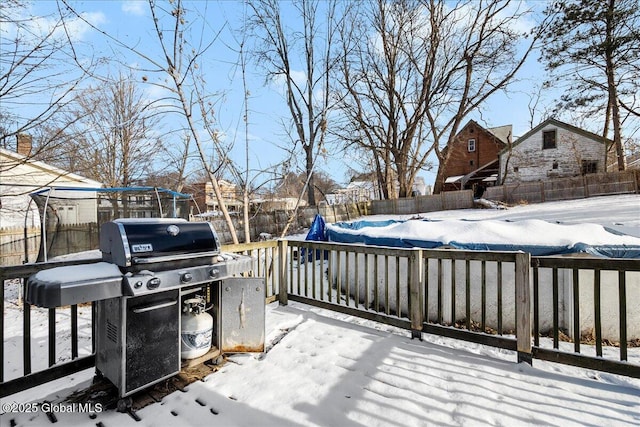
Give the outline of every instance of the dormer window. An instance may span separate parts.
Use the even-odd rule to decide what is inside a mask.
[[[556,130],[552,130],[548,131],[543,131],[543,149],[555,149],[556,147]]]
[[[476,140],[474,139],[469,139],[468,142],[468,152],[475,152],[476,148]]]

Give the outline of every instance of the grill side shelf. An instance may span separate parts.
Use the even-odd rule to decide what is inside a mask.
[[[86,265],[59,267],[43,271],[31,276],[28,280],[27,285],[25,299],[29,304],[41,307],[50,308],[84,303],[122,296],[122,274],[116,266],[103,263]],[[85,278],[87,269],[92,271],[96,274],[91,278]],[[65,281],[69,277],[75,279]]]

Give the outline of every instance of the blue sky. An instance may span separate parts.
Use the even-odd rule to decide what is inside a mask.
[[[197,8],[206,19],[204,27],[202,21],[195,22],[197,33],[203,28],[210,39],[219,34],[202,65],[207,68],[208,89],[220,95],[216,106],[217,126],[226,143],[236,142],[231,155],[235,162],[245,165],[243,93],[240,70],[236,65],[237,61],[238,32],[243,16],[243,4],[238,1],[227,1],[193,2],[186,4],[190,8]],[[255,64],[249,63],[248,88],[251,94],[249,102],[249,158],[250,168],[256,170],[263,169],[278,163],[287,155],[283,147],[288,145],[281,123],[288,121],[288,113],[277,86],[266,84],[264,77],[258,73]],[[96,26],[127,44],[135,45],[144,53],[157,57],[156,41],[147,1],[95,1],[71,2],[75,9]],[[515,86],[510,95],[496,94],[485,107],[482,113],[469,117],[488,127],[512,124],[515,136],[524,134],[530,127],[527,103],[535,85],[540,84],[544,78],[543,69],[537,62],[537,54],[533,54],[521,74],[522,82]],[[119,59],[124,63],[133,67],[145,68],[144,60],[124,51],[84,24],[77,22],[72,26],[80,48],[91,49],[93,55]],[[340,153],[320,158],[316,168],[327,173],[340,183],[346,184],[346,166],[354,160]],[[57,8],[54,0],[33,2],[31,12],[35,15],[45,14]],[[155,89],[141,81],[145,71],[140,69],[137,73],[141,86],[151,98],[163,95]],[[432,184],[436,173],[435,167],[432,171],[421,173],[428,184]],[[173,124],[168,118],[163,125],[170,128]],[[531,22],[522,22],[523,27],[531,26]],[[166,1],[158,4],[169,6]],[[298,164],[301,168],[304,164],[299,160]],[[548,96],[543,102],[551,101]],[[116,70],[111,64],[111,72]],[[328,153],[338,153],[335,149]]]

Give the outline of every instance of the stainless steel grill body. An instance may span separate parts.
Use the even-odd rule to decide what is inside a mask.
[[[181,369],[180,350],[180,290],[174,289],[131,298],[126,297],[103,300],[98,302],[96,320],[102,333],[97,333],[96,348],[96,369],[119,389],[119,397],[124,397],[178,373]]]
[[[173,219],[117,220],[101,226],[100,243],[103,262],[92,265],[61,267],[42,271],[29,278],[25,300],[31,304],[49,308],[96,301],[96,370],[116,386],[121,398],[178,373],[181,367],[180,352],[181,311],[183,300],[197,294],[206,295],[214,316],[214,332],[213,345],[223,352],[264,351],[264,305],[265,289],[263,279],[233,277],[251,271],[254,261],[250,256],[221,253],[218,237],[210,223],[194,223]]]

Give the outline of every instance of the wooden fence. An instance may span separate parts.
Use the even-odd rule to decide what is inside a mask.
[[[457,209],[471,208],[474,206],[473,199],[473,193],[470,189],[461,191],[443,192],[436,195],[419,196],[411,198],[384,200],[376,200],[371,202],[371,210],[372,214],[390,214],[397,215]]]
[[[4,228],[0,230],[0,265],[17,265],[35,261],[40,257],[45,257],[44,249],[41,245],[41,235],[40,228],[28,228],[16,227],[14,228]],[[95,223],[87,223],[85,224],[68,224],[60,225],[47,233],[46,252],[47,259],[62,255],[97,249],[99,242],[99,226]]]
[[[529,203],[539,203],[547,201],[566,200],[606,195],[638,193],[640,186],[640,172],[632,171],[602,174],[590,174],[582,176],[534,182],[526,182],[486,188],[484,198],[515,204],[525,201]],[[383,200],[337,205],[322,205],[315,207],[303,207],[298,210],[296,218],[289,229],[290,234],[302,231],[311,225],[316,214],[320,214],[329,223],[351,220],[369,215],[407,215],[446,210],[474,208],[473,192],[469,189],[460,191],[443,192],[439,194],[400,199]],[[262,232],[278,237],[286,225],[291,211],[276,211],[258,214],[250,219],[251,236],[255,241]],[[226,222],[222,219],[216,219],[212,221],[223,243],[232,242]],[[232,218],[237,230],[243,230],[243,221],[238,218]]]
[[[638,193],[640,185],[640,170],[630,170],[612,173],[589,174],[582,176],[531,182],[522,182],[487,188],[483,196],[488,199],[501,201],[512,204],[523,202],[534,203],[539,203],[548,201],[567,200],[606,195]]]
[[[421,196],[410,198],[386,200],[377,200],[357,203],[334,205],[323,204],[316,207],[300,207],[295,218],[289,229],[289,234],[296,233],[309,228],[317,214],[321,215],[325,221],[330,223],[353,220],[364,216],[382,214],[403,215],[452,209],[473,208],[473,192],[469,190],[446,192],[436,195]],[[250,230],[252,239],[256,240],[263,232],[276,237],[280,236],[288,221],[292,212],[280,210],[267,213],[261,213],[252,217],[250,221]],[[228,243],[232,241],[226,222],[220,218],[211,220],[223,243]],[[243,230],[244,222],[239,218],[232,218],[237,230]]]
[[[40,243],[40,229],[32,227],[27,228],[19,227],[13,227],[9,228],[4,228],[0,229],[0,265],[18,265],[23,263],[27,260],[33,262],[36,260]]]

